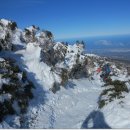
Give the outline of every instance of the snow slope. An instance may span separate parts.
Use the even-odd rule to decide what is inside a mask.
[[[69,84],[67,85],[71,85],[72,88],[68,87],[68,89],[64,89],[64,88],[56,94],[51,93],[48,95],[49,101],[45,103],[42,109],[43,110],[39,110],[37,116],[36,120],[34,120],[32,125],[31,128],[80,128],[84,120],[89,114],[92,110],[96,110],[97,108],[97,96],[98,98],[100,91],[101,93],[101,89],[98,85],[97,87],[94,86],[95,82],[94,83],[90,83],[87,79],[82,79],[78,81],[76,80],[70,80]],[[89,100],[92,99],[91,101]],[[86,85],[87,83],[87,87]]]
[[[51,66],[47,65],[45,62],[41,62],[40,53],[43,48],[39,46],[40,43],[47,44],[53,44],[51,42],[47,43],[48,39],[45,34],[43,37],[37,36],[38,39],[32,43],[28,43],[27,45],[20,40],[21,30],[16,29],[14,34],[12,36],[13,44],[21,47],[17,49],[16,48],[15,52],[11,51],[1,51],[0,54],[0,61],[4,61],[1,57],[8,57],[16,60],[16,64],[23,70],[27,72],[27,76],[30,81],[34,84],[35,88],[33,91],[35,97],[30,101],[27,113],[25,114],[15,115],[11,116],[7,116],[1,124],[0,122],[0,128],[130,128],[129,122],[130,118],[130,111],[129,113],[130,105],[129,101],[130,99],[130,93],[125,93],[125,98],[121,99],[115,99],[111,102],[106,105],[101,109],[98,108],[98,103],[101,92],[105,89],[102,87],[104,83],[100,77],[101,72],[98,75],[96,71],[99,66],[98,62],[101,58],[97,55],[89,54],[82,55],[83,51],[83,45],[76,46],[78,45],[68,45],[67,50],[65,57],[65,61],[55,64],[60,68],[66,68],[71,69],[76,62],[77,55],[81,55],[80,56],[79,60],[83,61],[84,57],[88,56],[90,61],[94,64],[87,65],[88,73],[93,77],[91,78],[69,79],[68,83],[64,87],[60,86],[61,89],[54,94],[50,89],[55,82],[59,83],[61,82],[61,78],[58,74],[51,70]],[[128,72],[124,69],[122,71],[113,65],[113,70],[117,73],[111,77],[114,80],[118,79],[122,81],[130,81],[130,76],[126,76]],[[60,46],[65,47],[64,45],[59,42],[53,46],[55,50],[61,49]],[[9,95],[1,95],[0,98],[1,101],[8,97],[9,99]],[[8,25],[8,21],[3,19],[2,21],[5,27]],[[9,81],[1,80],[0,76],[0,87],[3,82],[7,82]],[[127,86],[130,91],[130,82],[126,82]],[[1,32],[0,38],[5,36]],[[28,30],[32,31],[32,27],[28,28]],[[92,60],[96,57],[97,62]],[[36,42],[39,38],[40,42]],[[3,32],[6,31],[3,27]]]
[[[117,107],[115,107],[115,105],[117,106],[117,102],[119,103],[120,102],[115,100],[115,101],[109,104],[102,109],[100,111],[98,108],[98,104],[97,104],[99,96],[103,88],[101,87],[103,83],[100,78],[100,74],[95,74],[93,78],[94,78],[94,80],[90,80],[85,78],[84,79],[76,80],[69,80],[69,82],[67,85],[67,89],[63,88],[55,94],[52,93],[49,89],[53,83],[53,78],[49,75],[48,75],[50,72],[50,68],[46,64],[39,62],[39,54],[40,48],[34,44],[34,45],[30,43],[29,45],[28,45],[30,49],[28,51],[28,46],[26,50],[17,52],[23,54],[24,56],[23,60],[29,71],[34,73],[36,76],[36,78],[45,93],[43,94],[39,92],[38,88],[37,86],[37,91],[35,91],[35,95],[38,96],[39,94],[39,98],[34,99],[31,103],[32,104],[30,108],[29,109],[28,115],[29,119],[29,128],[79,128],[83,127],[87,128],[121,128],[129,128],[129,121],[128,123],[129,116],[125,116],[129,114],[129,103],[127,102],[130,98],[130,94],[128,94],[124,100],[125,102],[124,106],[127,106],[123,108],[121,104]],[[94,113],[94,119],[87,122],[87,127],[84,124],[85,119],[91,115],[91,113]],[[40,99],[41,100],[40,104],[37,105],[36,101]],[[100,123],[99,121],[100,116],[102,117],[102,119]],[[45,94],[46,98],[40,97]],[[59,80],[59,79],[55,77],[55,79]],[[113,119],[115,119],[115,122],[113,122]],[[124,77],[123,81],[124,79],[125,81],[125,75]],[[36,104],[35,108],[34,104]],[[35,49],[35,54],[34,52]],[[96,119],[96,124],[95,122]]]

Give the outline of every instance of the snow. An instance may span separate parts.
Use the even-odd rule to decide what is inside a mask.
[[[98,55],[92,54],[85,54],[86,56],[95,57],[100,57]]]
[[[93,68],[88,66],[88,73],[93,75],[93,81],[89,78],[75,79],[70,79],[64,88],[63,86],[60,86],[61,89],[55,94],[50,91],[53,86],[54,82],[60,83],[61,79],[58,74],[52,71],[50,66],[49,66],[43,62],[40,62],[40,55],[41,49],[38,43],[29,43],[26,45],[20,41],[20,36],[22,32],[20,29],[16,29],[14,34],[12,36],[13,40],[13,44],[18,45],[25,46],[23,48],[14,52],[0,52],[0,57],[8,57],[12,58],[16,60],[16,64],[23,70],[27,72],[27,76],[30,81],[35,85],[36,89],[33,90],[34,98],[30,101],[27,113],[23,115],[18,114],[20,111],[17,102],[14,102],[13,107],[15,107],[17,111],[17,115],[7,116],[1,124],[0,122],[0,128],[57,128],[55,129],[62,128],[107,128],[130,128],[129,122],[130,118],[130,101],[129,103],[130,97],[130,93],[125,93],[125,98],[121,99],[116,99],[112,102],[111,102],[106,105],[101,109],[98,108],[98,102],[101,92],[105,89],[102,87],[104,83],[100,77],[101,73],[97,74],[96,70],[99,66],[98,62],[94,62],[95,67]],[[71,69],[76,62],[77,54],[80,54],[79,60],[81,61],[86,57],[84,56],[99,58],[99,56],[92,54],[87,54],[83,55],[83,46],[74,44],[75,45],[70,45],[66,46],[67,52],[65,56],[65,63],[56,64],[60,67]],[[114,65],[112,65],[113,71],[116,72],[117,76],[111,76],[112,80],[117,80],[126,81],[130,80],[130,78],[127,74],[126,69],[120,70]],[[7,99],[11,98],[9,93],[5,93],[0,95],[0,103]],[[2,79],[0,74],[0,89],[3,83],[9,84],[9,79]],[[60,46],[64,46],[58,41],[54,46],[55,50],[60,48]],[[4,37],[6,33],[6,29],[3,29],[0,33],[0,38]],[[1,22],[6,26],[10,22],[2,18]],[[46,41],[47,39],[44,32],[43,32],[42,36],[46,38],[42,39]],[[22,117],[23,119],[23,125],[19,124]],[[18,76],[20,79],[23,75],[19,72]],[[130,90],[130,84],[128,81],[126,84]],[[33,26],[26,29],[33,31]],[[6,61],[2,58],[0,58],[0,62]],[[38,38],[41,37],[37,34]]]
[[[11,99],[11,94],[7,93],[5,94],[1,94],[0,97],[0,102],[4,102],[4,100],[8,100]]]
[[[24,45],[21,41],[20,39],[22,31],[23,30],[17,29],[16,28],[14,35],[12,36],[12,40],[13,42],[12,43],[16,45],[20,45],[24,46]]]
[[[55,79],[60,83],[60,78],[55,74],[51,72],[51,68],[46,64],[40,61],[40,51],[41,49],[37,43],[29,43],[24,50],[20,50],[14,53],[13,57],[22,55],[22,58],[15,58],[18,60],[18,64],[27,66],[25,68],[28,74],[30,80],[35,84],[36,88],[34,91],[34,95],[35,97],[30,103],[27,115],[29,117],[24,121],[29,123],[28,127],[31,128],[88,128],[129,128],[130,113],[129,112],[130,105],[128,101],[130,100],[130,94],[126,95],[126,99],[123,99],[125,105],[119,105],[120,100],[116,100],[110,103],[100,110],[98,108],[98,103],[99,96],[104,88],[100,87],[104,84],[103,83],[100,78],[100,74],[94,73],[93,80],[85,78],[77,80],[69,80],[65,90],[65,88],[61,87],[61,90],[54,94],[48,89],[52,87]],[[19,117],[16,116],[14,119],[15,125],[13,126],[20,126],[19,121]],[[2,128],[6,127],[6,128],[10,127],[6,124],[10,118],[9,116],[4,124],[7,126],[2,126]],[[96,66],[94,72],[99,65],[95,63]],[[17,103],[15,103],[13,107],[17,107]],[[127,78],[124,76],[123,81]],[[123,77],[123,74],[118,76]],[[69,52],[68,55],[72,55]]]
[[[68,48],[65,46],[60,42],[56,42],[54,48],[53,46],[54,50],[60,49],[60,47]]]
[[[64,64],[67,68],[68,66],[68,69],[72,69],[70,68],[74,67],[72,66],[76,64],[77,55],[81,56],[79,57],[79,61],[80,59],[81,63],[84,58],[84,56],[80,54],[84,53],[83,52],[83,50],[82,46],[74,44],[75,45],[68,45],[67,48],[67,53],[65,57],[65,61]],[[58,44],[60,44],[59,42]],[[61,65],[62,67],[62,64]]]
[[[90,80],[85,78],[77,80],[70,80],[65,90],[62,86],[61,90],[54,94],[48,89],[52,87],[55,76],[55,80],[60,81],[60,78],[53,75],[50,70],[51,68],[44,63],[40,62],[40,52],[41,48],[35,43],[29,43],[25,50],[20,50],[14,53],[17,55],[22,55],[22,64],[20,60],[18,63],[26,66],[26,70],[30,79],[35,83],[36,89],[34,93],[35,98],[31,102],[27,113],[28,119],[26,122],[29,122],[29,128],[79,128],[83,127],[88,128],[102,128],[106,127],[117,128],[129,128],[129,121],[128,123],[129,115],[129,105],[128,100],[130,100],[130,96],[129,93],[124,101],[126,108],[119,105],[119,101],[115,101],[109,104],[101,110],[98,109],[98,100],[99,96],[103,89],[102,87],[103,83],[100,78],[100,74],[94,74],[94,80]],[[16,124],[19,124],[18,117],[15,120]],[[95,64],[96,66],[95,70],[99,65]],[[31,72],[35,75],[30,75]],[[92,116],[92,119],[88,119]],[[16,104],[13,105],[16,106]]]
[[[37,27],[35,28],[34,26],[30,26],[25,29],[29,30],[31,32],[36,32],[37,31]]]
[[[34,123],[30,123],[30,128],[81,128],[82,125],[86,118],[89,117],[89,113],[91,116],[91,112],[96,111],[95,113],[94,120],[96,120],[97,124],[95,125],[93,121],[89,121],[87,126],[91,128],[94,125],[99,128],[109,127],[114,128],[128,128],[129,125],[127,120],[125,120],[129,118],[123,118],[125,122],[122,122],[122,115],[120,118],[120,112],[125,111],[126,115],[129,115],[129,111],[127,111],[120,106],[119,108],[115,107],[115,102],[111,103],[105,107],[104,108],[101,112],[98,108],[98,98],[102,90],[101,86],[102,86],[103,82],[100,79],[100,75],[95,74],[94,77],[95,81],[89,81],[89,79],[71,80],[70,81],[67,89],[62,88],[60,91],[55,94],[48,92],[47,97],[47,101],[43,103],[45,104],[43,105],[41,104],[39,108],[30,108],[30,119],[36,119],[32,121]],[[49,71],[48,66],[42,63],[42,66],[44,66],[44,71],[40,76],[39,73],[40,73],[37,68],[35,71],[33,66],[31,70],[31,71],[35,73],[38,77],[39,80],[45,85],[44,89],[47,84],[48,87],[49,81],[47,80],[48,76],[45,82],[43,78],[41,78],[46,69],[46,73],[50,72]],[[101,115],[101,118],[103,113],[104,117],[101,121],[105,124],[102,124],[99,122],[100,118]],[[119,114],[115,119],[115,116],[118,110]],[[34,52],[33,51],[32,47],[30,47],[32,52]],[[111,122],[113,121],[114,118],[116,122]],[[112,111],[114,107],[115,111]],[[37,52],[36,49],[35,47],[35,52]],[[40,63],[37,60],[38,64]],[[30,66],[30,63],[27,65]],[[41,70],[42,70],[42,68],[38,69]],[[35,65],[37,64],[35,61]],[[119,125],[115,125],[115,123],[117,124]]]
[[[107,124],[109,124],[111,128],[130,128],[129,125],[130,115],[129,117],[130,113],[129,108],[130,108],[130,104],[129,102],[130,98],[130,94],[128,94],[123,101],[125,103],[119,104],[119,102],[120,101],[116,100],[113,102],[108,104],[106,108],[105,106],[102,111],[104,114]]]
[[[10,127],[8,123],[4,121],[1,123],[0,124],[0,129],[12,129],[12,127]]]
[[[3,78],[2,80],[1,75],[0,73],[0,90],[1,88],[3,83],[6,84],[10,83],[9,82],[9,79],[5,79]]]
[[[80,128],[83,122],[92,110],[96,110],[98,105],[97,103],[99,95],[101,92],[102,88],[100,87],[102,84],[100,81],[99,76],[97,79],[99,80],[91,81],[89,79],[71,80],[70,80],[68,86],[67,84],[67,89],[61,88],[61,90],[55,94],[54,94],[48,89],[52,87],[52,85],[55,79],[58,82],[60,82],[60,78],[55,74],[50,71],[51,68],[44,63],[40,62],[40,52],[41,48],[35,43],[29,43],[27,46],[26,50],[18,51],[17,50],[16,54],[22,54],[23,56],[22,58],[23,62],[22,64],[26,65],[26,71],[29,73],[33,73],[35,74],[35,78],[39,85],[38,85],[36,90],[34,91],[36,96],[34,100],[32,101],[28,111],[29,122],[29,128]],[[44,100],[44,96],[46,95],[47,96]],[[32,79],[32,77],[29,78]],[[35,82],[34,79],[33,82]],[[89,100],[92,99],[91,101]]]
[[[67,53],[68,52],[69,54],[72,50],[75,54],[81,54],[83,51],[83,47],[79,45],[73,44],[75,45],[68,45]]]
[[[4,62],[5,60],[2,58],[0,58],[0,62]]]
[[[51,88],[54,82],[55,81],[60,82],[61,78],[60,80],[60,76],[59,78],[58,75],[54,74],[51,70],[51,67],[50,67],[46,64],[42,62],[40,62],[40,54],[41,48],[35,43],[29,43],[27,46],[26,50],[17,52],[17,54],[20,53],[18,54],[23,54],[24,56],[23,60],[24,60],[25,63],[24,64],[28,67],[27,71],[30,72],[36,73],[35,74],[37,79],[38,79],[43,82],[41,83],[45,85],[43,86],[47,89]]]
[[[4,29],[0,26],[1,27],[0,32],[0,39],[5,39],[6,34],[6,30]]]
[[[22,64],[19,60],[18,63],[26,66],[26,70],[31,81],[35,83],[36,89],[34,93],[35,98],[31,102],[27,113],[28,119],[26,122],[29,122],[29,128],[79,128],[83,127],[88,128],[102,128],[106,127],[117,128],[129,128],[128,121],[129,117],[125,115],[129,115],[129,108],[130,104],[126,101],[130,100],[130,96],[129,93],[124,101],[126,107],[122,107],[117,100],[109,104],[101,110],[98,109],[98,99],[103,89],[102,87],[103,83],[100,78],[100,74],[94,74],[94,80],[90,80],[85,78],[77,80],[70,80],[65,90],[62,86],[61,90],[54,94],[49,90],[54,82],[54,77],[56,81],[60,81],[60,78],[58,77],[50,71],[51,68],[44,63],[40,62],[40,52],[41,48],[35,43],[29,43],[26,48],[26,49],[15,52],[15,55],[22,55]],[[16,124],[19,124],[18,117],[15,120]],[[95,71],[98,66],[99,65],[95,63]],[[91,115],[94,118],[89,119]],[[17,106],[16,102],[13,106]],[[35,75],[30,75],[31,72]]]
[[[5,19],[1,19],[0,22],[5,26],[7,26],[10,21],[9,21]]]
[[[28,29],[31,33],[34,29],[34,27],[33,26],[30,26],[25,29]]]
[[[29,127],[33,128],[81,128],[82,123],[92,110],[96,110],[97,108],[97,103],[98,97],[101,91],[101,87],[99,86],[94,87],[96,83],[95,82],[91,83],[88,79],[81,79],[79,80],[72,80],[71,79],[67,90],[63,88],[60,91],[55,94],[51,93],[48,96],[49,100],[45,103],[37,113],[35,112],[37,115],[37,117],[33,122],[32,126]],[[70,84],[72,88],[69,88]],[[34,112],[33,115],[31,116],[34,116]],[[92,99],[91,101],[89,100]],[[87,83],[87,87],[86,85]]]
[[[7,27],[8,25],[11,21],[4,19],[0,19],[0,23],[2,24],[2,26],[0,25],[0,39],[5,39],[6,33],[7,29],[8,31]]]

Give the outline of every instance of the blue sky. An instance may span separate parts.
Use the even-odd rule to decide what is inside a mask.
[[[60,38],[73,38],[91,36],[105,35],[122,34],[130,34],[130,0],[0,0],[0,18],[5,18],[13,20],[17,22],[19,27],[22,28],[26,27],[33,24],[38,25],[40,28],[49,30],[53,32],[55,37],[55,38],[59,39]]]

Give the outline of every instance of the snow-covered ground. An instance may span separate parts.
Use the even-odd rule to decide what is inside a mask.
[[[98,97],[101,91],[100,85],[97,85],[95,88],[95,82],[91,83],[86,79],[81,79],[79,80],[70,80],[68,86],[69,84],[68,89],[66,89],[62,88],[60,91],[55,94],[51,93],[47,95],[48,101],[44,102],[46,103],[38,109],[37,108],[37,113],[33,113],[31,114],[31,118],[35,117],[36,116],[35,120],[31,121],[33,122],[30,127],[31,128],[81,128],[81,126],[86,117],[88,116],[91,111],[96,110],[97,110],[97,103]],[[35,110],[33,107],[32,110],[33,108],[35,112]]]
[[[109,104],[99,111],[98,107],[98,103],[99,96],[104,88],[100,87],[104,84],[103,83],[100,78],[100,75],[95,73],[94,80],[92,80],[85,78],[77,80],[70,80],[66,87],[66,89],[62,87],[60,91],[55,94],[52,93],[49,89],[53,83],[55,77],[56,81],[60,80],[58,76],[51,74],[50,67],[44,63],[40,62],[40,47],[32,43],[28,44],[29,48],[15,52],[15,53],[10,52],[7,55],[1,54],[1,56],[6,56],[11,55],[9,56],[15,59],[21,68],[26,70],[28,74],[29,79],[33,82],[36,87],[34,91],[34,99],[30,103],[30,105],[28,109],[28,113],[25,115],[28,117],[25,121],[25,125],[28,121],[28,125],[23,127],[34,128],[107,128],[130,128],[129,124],[130,114],[129,110],[130,106],[129,101],[130,97],[129,93],[124,100],[124,105],[120,105],[118,101],[115,101]],[[4,127],[8,128],[4,121],[2,128]],[[8,120],[6,120],[6,121],[8,125]]]
[[[92,81],[86,78],[77,80],[70,80],[68,84],[67,85],[67,89],[63,88],[55,94],[52,93],[49,89],[54,80],[53,78],[58,81],[59,77],[54,76],[51,72],[49,66],[39,61],[39,54],[40,50],[39,47],[32,44],[28,45],[30,49],[28,51],[28,47],[26,50],[16,52],[17,54],[21,54],[25,57],[22,58],[24,63],[23,64],[27,66],[27,71],[32,73],[35,74],[35,80],[31,76],[30,78],[33,83],[38,82],[35,92],[34,92],[36,97],[31,101],[28,114],[29,128],[80,128],[83,122],[90,112],[98,109],[98,103],[97,105],[99,94],[100,94],[102,89],[101,87],[102,83],[100,80],[99,76],[95,75],[96,80]]]
[[[49,89],[53,82],[54,77],[58,82],[59,78],[50,73],[50,67],[45,64],[40,62],[39,56],[40,48],[34,44],[30,44],[29,47],[31,49],[21,50],[14,53],[16,54],[12,54],[12,58],[15,58],[20,66],[28,72],[28,76],[31,81],[35,84],[36,88],[34,91],[35,98],[31,101],[28,109],[27,118],[25,122],[29,124],[25,127],[32,128],[111,128],[130,128],[129,123],[130,115],[129,111],[130,105],[129,103],[130,95],[129,93],[124,100],[124,104],[120,105],[118,99],[106,106],[100,110],[98,108],[98,103],[99,96],[104,88],[100,87],[104,84],[103,83],[100,78],[100,75],[95,73],[94,80],[92,80],[85,78],[77,80],[70,80],[66,87],[66,89],[62,87],[60,91],[55,94],[52,93]]]
[[[33,91],[34,97],[29,103],[28,109],[26,114],[7,116],[1,124],[0,122],[0,128],[130,128],[130,122],[129,124],[130,116],[130,102],[129,104],[130,97],[130,93],[125,93],[125,98],[119,99],[114,99],[114,101],[110,102],[101,109],[99,109],[98,100],[99,102],[100,95],[105,88],[103,87],[104,83],[100,76],[101,72],[97,74],[97,68],[99,67],[98,60],[103,60],[99,56],[91,54],[82,55],[83,51],[83,45],[68,45],[67,51],[65,57],[65,61],[55,64],[60,68],[64,68],[71,69],[76,63],[77,55],[81,55],[79,56],[79,60],[81,64],[86,55],[87,56],[91,64],[87,65],[88,73],[93,77],[91,78],[69,79],[69,80],[65,87],[60,86],[61,89],[54,94],[50,89],[55,82],[59,83],[61,82],[61,78],[58,74],[51,70],[51,66],[42,61],[40,56],[42,48],[39,45],[37,41],[39,39],[32,43],[22,43],[20,39],[22,31],[17,28],[13,34],[12,32],[12,38],[13,44],[19,46],[13,51],[0,51],[0,62],[4,61],[3,57],[8,57],[16,60],[16,64],[23,70],[27,72],[27,76],[30,81],[34,84],[35,88]],[[123,71],[117,68],[114,64],[112,67],[115,72],[116,70],[116,75],[111,76],[112,80],[118,80],[125,81],[128,88],[130,91],[130,78],[127,74],[126,70],[124,68]],[[7,26],[9,21],[3,19],[1,22],[4,24],[3,28],[3,32],[1,32],[0,38],[4,38],[8,30]],[[61,45],[65,51],[65,45],[59,42],[56,44],[55,42],[54,51],[60,48]],[[4,95],[0,95],[0,101],[2,102],[5,98],[9,98],[11,95],[6,94]],[[3,82],[9,82],[6,80],[1,78],[0,74],[0,87]],[[44,38],[38,37],[42,39],[44,44],[48,44]],[[31,32],[34,27],[26,28]],[[93,61],[94,57],[97,60]],[[28,39],[30,42],[30,36]]]

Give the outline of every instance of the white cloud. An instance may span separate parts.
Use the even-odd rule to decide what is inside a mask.
[[[119,43],[120,46],[124,46],[124,43]]]
[[[119,52],[126,53],[130,52],[130,49],[123,49],[117,48],[119,49],[113,49],[109,51],[112,52]]]
[[[112,42],[107,40],[98,40],[100,41],[96,41],[95,44],[98,45],[103,45],[107,46],[112,45]]]

